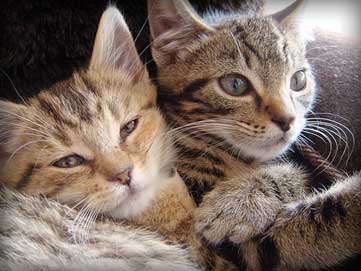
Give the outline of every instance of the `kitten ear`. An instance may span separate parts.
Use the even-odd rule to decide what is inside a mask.
[[[298,0],[293,3],[284,9],[270,16],[280,24],[284,26],[291,24],[298,20],[299,17],[302,13],[305,7],[305,0]]]
[[[308,27],[304,27],[302,22],[305,8],[306,8],[307,0],[298,0],[293,3],[284,9],[270,16],[274,20],[278,23],[280,28],[286,35],[290,35],[297,38],[297,39],[306,43],[314,39],[313,33],[312,29]]]
[[[139,57],[132,36],[122,15],[116,7],[108,7],[101,17],[97,32],[89,68],[92,69],[118,69],[128,73],[134,81],[148,79],[148,75],[145,67]]]
[[[0,101],[0,162],[10,153],[16,148],[16,139],[17,141],[16,135],[18,130],[22,127],[19,123],[22,117],[21,116],[25,115],[26,110],[26,106],[6,101]]]
[[[153,41],[152,51],[155,62],[159,65],[165,65],[174,62],[175,58],[183,53],[187,46],[200,36],[200,34],[215,31],[212,27],[207,25],[196,12],[187,0],[148,0],[148,9],[150,30]]]

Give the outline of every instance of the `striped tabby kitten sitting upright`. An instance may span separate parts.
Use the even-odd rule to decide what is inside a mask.
[[[312,104],[315,88],[311,70],[305,56],[305,42],[302,36],[302,26],[296,20],[303,1],[297,1],[279,13],[266,17],[252,14],[244,15],[215,13],[201,18],[186,1],[166,0],[148,0],[150,29],[153,37],[152,53],[158,69],[159,100],[169,123],[178,128],[177,147],[181,156],[176,167],[199,206],[196,215],[198,233],[210,244],[217,245],[228,239],[239,244],[244,257],[239,260],[252,270],[271,270],[275,269],[290,270],[308,268],[314,269],[329,267],[361,252],[361,237],[359,233],[361,226],[361,178],[359,174],[337,183],[328,190],[318,194],[311,193],[311,183],[306,173],[290,164],[265,165],[261,163],[283,154],[299,136],[306,123],[305,116]]]
[[[0,102],[1,165],[0,180],[3,185],[36,197],[27,199],[22,196],[13,196],[6,194],[6,188],[1,193],[1,206],[0,239],[2,251],[0,259],[1,266],[7,270],[67,269],[124,270],[192,270],[199,266],[214,270],[237,270],[234,266],[203,247],[195,236],[193,218],[194,202],[190,196],[184,183],[172,168],[174,153],[170,136],[166,130],[166,124],[156,105],[156,92],[138,55],[131,35],[120,12],[111,6],[102,17],[97,34],[89,69],[76,73],[68,80],[58,83],[20,105],[4,101]],[[39,195],[56,200],[72,209],[47,201],[35,200]],[[127,219],[129,226],[123,226],[119,219]],[[108,219],[94,222],[99,214]],[[156,232],[168,240],[162,241]],[[180,244],[187,248],[175,247]],[[145,225],[149,230],[141,230]],[[30,223],[35,226],[28,229]],[[87,259],[95,264],[90,265]]]

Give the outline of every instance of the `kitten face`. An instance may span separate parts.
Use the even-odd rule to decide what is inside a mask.
[[[104,63],[104,54],[112,51],[100,52],[96,50],[106,47],[95,44],[90,70],[75,74],[73,78],[55,85],[32,99],[25,105],[17,105],[6,102],[0,102],[0,116],[2,140],[2,167],[0,173],[0,182],[30,194],[43,194],[48,197],[56,199],[71,206],[86,206],[93,210],[119,218],[137,215],[149,205],[161,181],[170,171],[172,157],[171,144],[165,134],[166,126],[156,106],[156,96],[155,89],[144,72],[144,66],[134,61],[131,72],[126,66],[133,60],[108,58],[112,62]],[[118,23],[117,27],[123,27],[119,12],[114,9],[102,16],[112,16],[110,21]],[[106,36],[99,38],[101,34],[112,32],[105,20],[110,18],[103,18],[101,23],[108,32],[98,30],[97,40],[107,44]],[[120,40],[131,39],[130,33],[125,28],[127,35]],[[114,44],[110,47],[120,49],[122,44]],[[138,61],[138,56],[132,54],[131,57]]]
[[[169,3],[166,7],[163,1],[158,1],[153,8],[162,13],[158,18],[156,14],[150,20],[154,38],[153,53],[158,64],[159,82],[168,97],[172,96],[177,101],[178,111],[182,111],[189,119],[180,121],[180,125],[193,121],[200,121],[204,124],[198,128],[221,138],[240,150],[243,155],[260,160],[268,160],[284,152],[297,138],[305,124],[305,115],[312,104],[314,85],[310,68],[305,58],[304,44],[289,14],[279,22],[269,17],[240,17],[212,27],[193,13],[188,5],[181,6],[174,1],[173,14]],[[173,27],[168,29],[160,28],[158,24],[168,19]],[[174,92],[169,94],[169,88]]]

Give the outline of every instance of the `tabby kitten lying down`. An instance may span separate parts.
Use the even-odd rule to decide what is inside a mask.
[[[21,105],[0,101],[0,123],[2,140],[0,180],[2,184],[28,194],[57,200],[59,203],[16,195],[5,189],[1,193],[1,207],[0,238],[2,251],[0,259],[1,268],[7,270],[72,269],[83,268],[97,270],[117,269],[122,270],[191,270],[199,266],[207,266],[214,270],[235,270],[233,266],[201,247],[193,232],[192,214],[195,206],[183,182],[172,168],[174,153],[170,137],[166,131],[166,124],[156,106],[156,92],[148,77],[147,72],[138,56],[130,33],[119,11],[111,7],[103,14],[98,30],[89,69],[75,74],[69,80],[58,83]],[[99,214],[108,218],[133,220],[133,227],[125,226],[120,222],[113,222],[107,218],[91,226]],[[171,242],[188,246],[190,251],[176,246]],[[156,231],[167,237],[167,242],[156,235]],[[61,207],[60,202],[70,207]],[[149,230],[141,230],[145,225]]]
[[[219,26],[209,27],[183,2],[161,1],[151,1],[161,8],[150,16],[155,41],[153,50],[160,73],[161,97],[168,119],[177,126],[197,121],[218,121],[223,117],[223,122],[232,120],[221,131],[216,129],[211,132],[204,125],[202,131],[208,132],[206,138],[181,130],[181,140],[177,146],[188,159],[181,159],[178,164],[179,170],[195,196],[194,187],[210,187],[218,182],[219,186],[206,196],[198,212],[198,229],[209,242],[218,243],[225,238],[230,238],[237,243],[241,241],[241,247],[245,252],[243,261],[253,270],[268,266],[271,260],[274,268],[287,270],[331,265],[359,251],[358,231],[360,224],[360,192],[360,177],[353,177],[322,194],[313,196],[290,205],[284,210],[284,204],[303,197],[307,178],[301,171],[290,166],[255,169],[255,165],[246,164],[242,156],[245,154],[256,160],[266,160],[282,152],[289,144],[277,144],[271,155],[258,145],[257,152],[247,147],[249,142],[243,140],[255,137],[265,140],[262,126],[256,127],[241,119],[241,126],[238,117],[246,115],[254,122],[255,112],[262,112],[262,121],[273,124],[266,128],[280,135],[279,130],[287,130],[283,117],[288,111],[281,111],[285,100],[274,101],[278,94],[268,96],[274,105],[264,112],[256,107],[263,102],[255,91],[245,96],[239,91],[240,96],[225,95],[216,83],[218,76],[230,92],[242,90],[244,79],[237,74],[244,67],[236,61],[242,61],[242,50],[248,50],[243,63],[259,70],[253,75],[257,80],[257,73],[264,72],[265,80],[277,85],[278,79],[271,76],[276,67],[283,67],[278,48],[271,47],[280,39],[280,32],[270,20],[256,17]],[[162,229],[156,229],[171,239],[177,238],[170,233],[177,227],[176,233],[182,236],[189,225],[180,226],[173,222],[189,217],[188,208],[192,209],[192,203],[185,196],[186,205],[185,212],[179,211],[156,218],[151,212],[137,218],[136,214],[144,208],[135,208],[127,214],[137,223],[149,222],[157,224],[160,218],[166,226]],[[304,103],[297,115],[302,120],[312,97],[312,88],[308,85],[307,91],[301,92],[298,103]],[[17,178],[25,184],[34,178],[37,168],[33,172],[24,168]],[[242,38],[240,34],[254,29],[261,35],[248,41],[252,44],[241,44]],[[143,77],[137,66],[125,62],[124,69],[132,71],[134,79]],[[101,248],[95,247],[93,253],[97,252],[100,259],[119,257],[117,253],[110,254],[109,250],[104,254]],[[266,61],[257,62],[257,50],[251,50],[256,44],[265,50]],[[130,127],[126,128],[124,144],[135,135],[137,129],[129,133],[135,127],[130,119]],[[113,224],[97,222],[95,229],[100,229],[98,233],[110,228]],[[104,54],[106,59],[113,65],[119,62],[116,54]],[[123,217],[122,213],[112,209],[103,212],[118,218]],[[290,62],[297,60],[306,65],[302,56],[293,52]],[[87,88],[96,91],[98,82],[86,81]],[[207,266],[214,267],[214,257],[208,253]],[[74,196],[70,201],[58,199],[70,205],[82,198]],[[12,231],[23,228],[16,223],[10,223]],[[262,252],[274,252],[276,257],[270,259]],[[117,246],[107,238],[106,248]],[[227,144],[239,151],[239,155],[234,155]],[[199,245],[191,235],[190,240],[196,249]],[[334,232],[332,238],[325,236],[325,230]],[[13,200],[12,203],[19,207],[24,201]],[[16,247],[9,246],[15,254],[20,254]],[[295,49],[295,42],[290,41],[290,49]],[[296,135],[302,127],[302,121],[295,131]],[[302,72],[297,74],[295,81],[298,86],[298,76],[303,76]],[[77,249],[89,249],[89,246],[78,246]],[[157,24],[159,18],[167,22],[163,24]],[[6,122],[14,122],[10,117],[8,113]],[[271,236],[258,236],[264,231]],[[19,185],[20,189],[32,193],[38,189],[27,191]],[[62,188],[54,191],[61,196]],[[5,220],[4,229],[10,228]],[[163,207],[160,201],[156,210]],[[10,246],[13,241],[5,238]],[[270,122],[269,116],[277,116]],[[180,251],[174,258],[179,260]],[[230,113],[238,119],[229,118]],[[193,159],[196,152],[200,157]],[[223,184],[218,181],[229,179]],[[246,98],[239,103],[239,97]],[[220,146],[214,140],[225,144]],[[4,173],[6,180],[12,180]],[[147,190],[144,195],[153,194]],[[111,72],[109,78],[116,75]],[[123,180],[124,173],[118,179]],[[26,213],[21,207],[17,209]],[[80,112],[79,116],[87,116]],[[44,193],[51,197],[52,193]],[[108,53],[113,51],[105,48]],[[262,34],[268,39],[262,39]],[[71,244],[72,249],[77,245]]]
[[[263,164],[283,153],[297,140],[306,125],[306,115],[312,105],[315,89],[311,68],[305,56],[305,43],[302,26],[299,20],[300,10],[304,1],[298,0],[283,10],[270,16],[210,13],[202,18],[194,11],[188,1],[166,0],[148,0],[149,23],[153,39],[152,52],[158,70],[159,100],[168,122],[178,129],[176,144],[180,157],[176,163],[178,171],[188,187],[199,207],[196,212],[196,230],[208,244],[220,245],[227,240],[233,241],[242,253],[237,258],[244,267],[253,270],[280,270],[318,269],[332,266],[348,258],[361,253],[361,177],[359,173],[336,184],[322,193],[312,193],[311,180],[304,171],[290,164]]]

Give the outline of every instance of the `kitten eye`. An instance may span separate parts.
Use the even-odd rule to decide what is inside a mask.
[[[138,119],[136,119],[129,122],[121,128],[120,135],[122,139],[124,139],[130,135],[137,127],[138,123]]]
[[[235,96],[241,96],[245,94],[246,94],[249,89],[250,86],[247,79],[244,77],[238,74],[230,74],[232,75],[227,75],[223,77],[219,80],[220,85],[224,91],[230,95]]]
[[[85,159],[82,157],[78,155],[69,155],[71,156],[64,157],[52,164],[52,166],[60,168],[73,168],[81,165],[85,163]]]
[[[292,78],[291,76],[290,86],[292,90],[296,91],[300,91],[304,89],[305,89],[306,85],[307,85],[307,81],[305,71],[301,70],[293,74]]]

